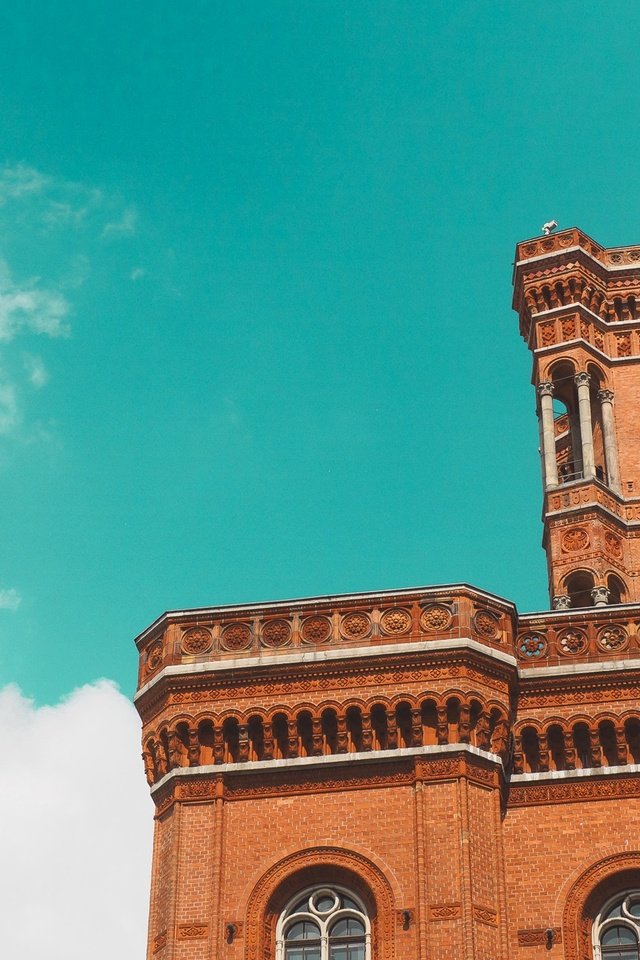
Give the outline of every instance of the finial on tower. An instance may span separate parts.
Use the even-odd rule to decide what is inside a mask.
[[[556,220],[551,220],[545,223],[544,222],[542,229],[545,236],[549,236],[551,232],[557,228],[558,224]]]

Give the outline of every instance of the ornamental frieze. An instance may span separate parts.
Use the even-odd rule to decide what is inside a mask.
[[[543,804],[618,799],[624,799],[630,797],[640,797],[640,778],[634,775],[627,777],[608,777],[603,774],[586,781],[558,781],[543,784],[511,785],[509,789],[507,806],[514,807]]]
[[[336,682],[323,677],[309,678],[305,680],[219,686],[211,684],[200,689],[190,688],[163,694],[146,706],[147,724],[156,719],[164,710],[174,706],[186,706],[205,705],[214,710],[221,701],[248,702],[293,695],[323,693],[323,701],[341,691],[353,691],[352,696],[362,696],[363,689],[413,684],[419,684],[423,687],[433,682],[440,683],[452,680],[458,685],[463,684],[465,688],[469,684],[489,691],[501,698],[509,696],[509,681],[504,677],[495,677],[476,670],[453,667],[449,670],[426,669],[405,674],[372,675],[358,674],[347,679],[337,678]],[[406,696],[414,696],[414,688],[406,691]],[[397,694],[404,692],[398,687]]]
[[[589,683],[582,683],[578,685],[569,681],[559,688],[557,684],[553,684],[554,689],[537,685],[533,688],[526,689],[521,692],[518,699],[518,714],[522,713],[524,709],[539,707],[556,707],[565,705],[599,705],[603,703],[617,703],[622,700],[627,701],[637,701],[639,696],[639,686],[637,676],[621,682],[617,677],[614,685],[593,680]]]

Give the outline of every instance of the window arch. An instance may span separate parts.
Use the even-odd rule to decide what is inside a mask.
[[[640,888],[620,894],[613,898],[609,899],[594,921],[592,933],[594,960],[640,960]]]
[[[579,570],[571,573],[565,579],[565,585],[566,591],[570,598],[572,608],[593,606],[593,599],[591,591],[595,588],[595,579],[592,573],[586,570]]]
[[[358,897],[344,887],[333,885],[318,885],[299,893],[291,899],[279,918],[276,931],[276,960],[370,960],[371,942],[371,925],[367,911]]]

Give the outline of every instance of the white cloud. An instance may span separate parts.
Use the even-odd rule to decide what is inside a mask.
[[[146,275],[146,269],[141,267],[136,267],[131,271],[130,275],[130,279],[135,282],[136,280],[140,279]]]
[[[0,204],[4,204],[7,200],[23,198],[27,196],[40,193],[52,183],[51,178],[44,175],[34,168],[21,164],[12,165],[5,165],[0,171]]]
[[[0,382],[0,436],[11,433],[18,425],[20,421],[20,415],[15,386],[11,382]]]
[[[22,598],[18,591],[14,588],[10,588],[6,589],[0,589],[0,609],[4,609],[12,611],[16,611],[22,602]]]
[[[34,388],[40,389],[49,381],[49,375],[42,358],[29,354],[25,354],[23,362],[30,382]]]
[[[137,220],[137,212],[134,208],[130,207],[125,209],[120,218],[116,221],[110,222],[106,224],[102,232],[102,237],[132,235],[135,231]]]
[[[70,327],[66,319],[70,306],[65,297],[57,291],[39,288],[36,281],[21,285],[14,284],[6,263],[0,262],[0,341],[11,341],[22,329],[56,338],[69,335]]]
[[[27,960],[85,960],[89,955],[94,960],[137,960],[144,956],[147,924],[153,810],[140,759],[140,724],[132,704],[109,682],[103,681],[77,690],[57,706],[36,708],[14,685],[0,691],[0,725],[6,743],[11,745],[10,758],[0,765],[0,817],[6,828],[0,834],[0,939],[4,954]]]

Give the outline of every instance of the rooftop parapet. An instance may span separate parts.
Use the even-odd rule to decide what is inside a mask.
[[[296,655],[302,661],[310,654],[342,650],[356,654],[364,648],[389,648],[418,641],[472,639],[488,648],[514,655],[513,640],[516,623],[515,605],[466,585],[447,586],[329,597],[320,597],[271,603],[217,607],[165,613],[136,639],[140,655],[139,687],[145,686],[165,666],[210,662],[256,665],[256,657],[265,666]]]
[[[585,233],[577,228],[571,228],[547,235],[519,242],[516,248],[516,265],[522,262],[563,252],[578,248],[584,251],[600,263],[609,268],[614,269],[636,266],[640,266],[640,245],[624,246],[609,248],[605,248],[593,240]]]

